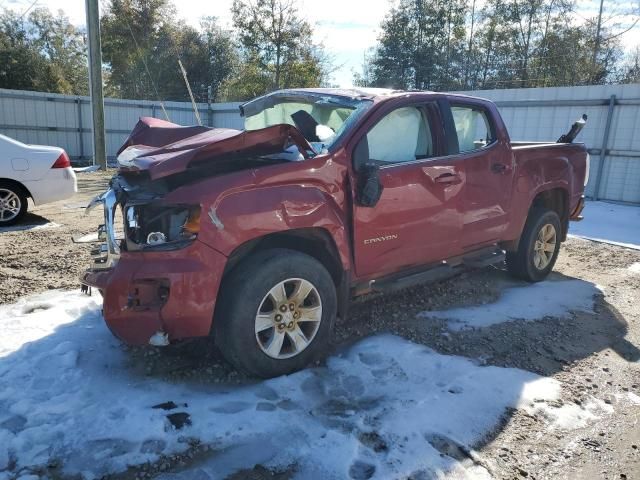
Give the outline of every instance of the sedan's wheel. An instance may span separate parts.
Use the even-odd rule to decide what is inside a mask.
[[[306,349],[316,336],[322,319],[322,302],[316,287],[309,281],[302,279],[287,279],[274,286],[264,298],[258,310],[255,320],[255,333],[258,344],[264,353],[275,359],[285,359],[297,355]]]
[[[515,277],[532,282],[542,281],[550,273],[556,261],[559,252],[561,225],[557,212],[540,207],[531,210],[522,233],[517,251],[507,253],[507,266],[510,273]]]
[[[0,226],[5,226],[14,224],[22,218],[26,212],[27,208],[27,200],[22,191],[13,185],[2,182],[0,185]]]
[[[283,249],[272,249],[249,256],[224,278],[214,316],[213,329],[216,343],[228,361],[240,370],[262,377],[271,377],[289,373],[300,369],[323,354],[336,314],[337,305],[335,283],[324,266],[314,258],[299,252]]]

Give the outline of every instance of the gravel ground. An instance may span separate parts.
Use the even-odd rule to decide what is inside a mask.
[[[514,284],[500,267],[466,273],[442,283],[409,289],[394,295],[364,298],[352,303],[349,322],[337,326],[332,349],[338,350],[365,336],[381,332],[391,332],[428,346],[441,353],[477,358],[489,365],[520,368],[558,379],[563,385],[562,403],[580,405],[589,397],[594,397],[614,406],[616,412],[579,429],[546,431],[544,419],[518,411],[507,412],[501,425],[476,448],[485,467],[498,479],[528,478],[547,479],[640,479],[640,406],[617,400],[627,392],[640,393],[640,274],[628,270],[629,265],[640,261],[640,251],[572,238],[564,244],[553,276],[580,279],[599,285],[603,292],[596,300],[595,314],[577,313],[564,320],[548,317],[531,322],[510,322],[479,329],[445,332],[445,323],[419,321],[418,312],[487,303],[496,299],[504,288]],[[10,303],[22,296],[50,289],[79,288],[78,276],[89,263],[89,246],[71,243],[71,235],[93,233],[100,222],[101,213],[98,209],[86,218],[83,208],[91,197],[105,189],[110,173],[79,174],[79,193],[74,199],[32,209],[24,225],[38,225],[37,229],[0,231],[0,303]],[[131,365],[146,374],[160,376],[170,381],[201,383],[221,382],[242,383],[251,382],[223,362],[204,340],[163,350],[131,349]],[[165,459],[144,469],[127,472],[118,478],[150,477],[161,471],[179,471],[192,462],[207,456],[207,448],[196,443],[186,455]],[[252,470],[236,474],[232,478],[288,478],[290,472],[271,472],[259,466]]]

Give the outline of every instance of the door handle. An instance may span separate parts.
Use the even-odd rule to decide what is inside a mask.
[[[491,171],[494,173],[499,174],[504,173],[507,169],[507,165],[506,165],[502,163],[493,163],[491,166]]]
[[[461,182],[461,178],[458,174],[448,173],[444,173],[434,179],[434,182],[440,184],[445,184],[449,185],[458,184]]]

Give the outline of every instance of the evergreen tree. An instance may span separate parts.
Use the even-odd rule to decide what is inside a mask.
[[[234,26],[237,32],[242,57],[236,73],[226,86],[227,97],[243,100],[276,89],[282,88],[318,86],[326,82],[331,63],[321,46],[313,42],[313,30],[310,24],[300,16],[294,0],[234,0],[232,9]]]
[[[101,20],[103,59],[108,67],[107,94],[118,97],[157,100],[173,100],[182,101],[190,99],[178,63],[179,58],[185,67],[196,101],[207,101],[207,89],[211,87],[213,99],[217,99],[221,85],[231,73],[235,51],[230,34],[218,27],[215,18],[204,19],[201,32],[177,19],[175,7],[169,0],[113,0]]]
[[[55,17],[47,8],[37,8],[26,19],[8,10],[0,14],[0,88],[31,90],[70,94],[84,95],[88,93],[88,71],[83,32],[72,25],[61,11]]]
[[[378,45],[371,61],[371,85],[408,89],[452,89],[461,87],[465,68],[465,17],[467,6],[465,0],[436,1],[420,0],[400,0],[399,4],[393,7],[381,24],[382,31],[378,40]]]

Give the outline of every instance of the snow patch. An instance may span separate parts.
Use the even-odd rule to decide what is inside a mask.
[[[35,231],[49,229],[58,228],[62,226],[62,225],[52,222],[48,222],[46,223],[26,225],[16,225],[5,227],[0,227],[0,233],[8,232],[23,231]]]
[[[563,430],[571,430],[584,427],[589,423],[597,420],[603,416],[612,414],[614,410],[612,406],[599,399],[591,398],[582,406],[575,404],[566,404],[556,408],[551,408],[546,404],[531,404],[524,407],[530,414],[536,414],[546,419],[551,427]]]
[[[628,269],[631,273],[639,273],[640,275],[640,262],[636,262],[629,266]]]
[[[571,235],[588,239],[640,250],[640,206],[634,206],[595,201],[587,201],[583,214],[584,218],[581,222],[571,222],[570,229]]]
[[[98,165],[91,165],[93,166],[79,167],[75,167],[73,168],[74,172],[79,173],[91,173],[100,170],[100,166]]]
[[[626,394],[616,394],[616,398],[624,400],[626,400],[630,403],[634,405],[640,405],[640,396],[639,396],[632,392],[626,392]]]
[[[580,280],[550,280],[534,284],[509,288],[505,290],[501,296],[496,302],[488,304],[440,311],[427,311],[419,313],[420,317],[444,319],[448,321],[448,327],[452,330],[459,330],[471,327],[479,328],[514,320],[532,320],[541,319],[546,316],[559,317],[565,317],[571,311],[593,312],[594,295],[603,291],[599,287],[591,283]]]
[[[390,334],[365,338],[341,355],[328,359],[326,366],[247,386],[227,385],[191,385],[186,382],[168,382],[138,373],[118,340],[105,328],[98,300],[69,292],[49,292],[0,308],[0,452],[0,470],[14,464],[11,476],[30,473],[56,459],[65,475],[95,478],[159,459],[159,455],[183,452],[187,447],[184,438],[195,437],[214,450],[207,461],[191,470],[165,478],[223,478],[232,472],[258,464],[282,468],[296,463],[296,478],[348,478],[350,474],[372,473],[373,478],[405,478],[411,476],[434,478],[490,478],[474,445],[488,439],[510,408],[521,408],[549,419],[551,426],[573,426],[580,415],[587,421],[589,412],[566,412],[554,407],[561,393],[558,381],[518,369],[483,366],[469,359],[443,355]],[[166,416],[170,413],[187,413],[192,423],[179,430],[172,428]],[[164,402],[174,402],[170,411],[151,407]],[[571,414],[571,421],[557,421]]]
[[[0,326],[3,332],[0,336],[0,359],[16,351],[27,343],[49,336],[60,326],[73,322],[86,313],[94,313],[100,308],[100,303],[97,297],[83,297],[71,292],[62,293],[58,291],[53,291],[22,298],[14,304],[0,305]],[[0,373],[5,362],[0,361]]]

